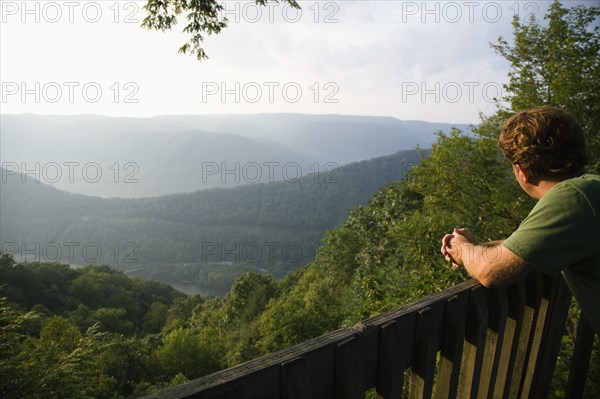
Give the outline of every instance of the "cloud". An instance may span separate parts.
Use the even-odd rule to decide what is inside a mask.
[[[20,15],[9,15],[2,25],[0,64],[3,82],[29,85],[77,81],[82,88],[86,82],[97,82],[104,91],[102,100],[91,104],[80,97],[77,101],[32,101],[33,96],[14,95],[2,103],[4,113],[30,112],[70,114],[79,113],[142,116],[160,114],[292,112],[388,115],[408,119],[457,122],[477,122],[479,111],[492,109],[490,103],[480,90],[472,100],[466,95],[473,82],[483,85],[490,82],[502,83],[506,79],[508,64],[488,46],[501,35],[510,38],[512,16],[516,13],[523,16],[535,11],[542,18],[545,2],[420,2],[380,1],[301,2],[302,10],[300,14],[280,4],[272,4],[267,8],[257,8],[250,2],[225,2],[231,25],[219,35],[207,37],[205,47],[211,59],[202,63],[176,52],[187,38],[179,32],[183,25],[168,33],[146,31],[138,26],[144,16],[143,2],[119,2],[119,10],[110,2],[83,2],[102,6],[102,19],[92,24],[82,13],[74,13],[74,24],[64,19],[55,24],[42,19],[37,23],[30,14],[24,24]],[[295,102],[284,96],[283,88],[295,89],[294,83],[302,89],[302,98]],[[207,99],[206,87],[238,91],[223,98],[220,92]],[[136,103],[124,103],[123,98],[134,91],[128,83],[137,84]],[[434,95],[423,95],[422,89],[445,90],[440,100]],[[260,101],[250,101],[257,84],[263,91]],[[457,85],[465,91],[458,102],[451,92]],[[405,89],[416,84],[420,91],[408,97]],[[327,95],[338,102],[323,102]],[[275,81],[279,86],[267,86]]]

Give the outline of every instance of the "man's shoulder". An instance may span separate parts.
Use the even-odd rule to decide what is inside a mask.
[[[566,180],[571,181],[575,183],[576,184],[599,184],[600,182],[600,174],[586,173],[582,175],[582,176]]]
[[[555,189],[552,197],[567,197],[567,196],[576,201],[585,201],[593,210],[596,215],[600,214],[600,175],[587,173],[581,176],[565,180],[554,187]],[[573,196],[580,197],[577,199],[573,198]]]
[[[568,179],[561,182],[556,185],[550,192],[554,191],[556,193],[567,191],[575,190],[579,192],[584,195],[600,195],[600,175],[588,173],[581,176]]]

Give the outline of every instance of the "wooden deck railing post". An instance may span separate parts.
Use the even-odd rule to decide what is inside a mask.
[[[462,398],[476,398],[479,385],[481,365],[483,360],[486,334],[488,326],[488,298],[489,290],[481,286],[477,286],[472,289],[470,293],[465,337],[463,351],[461,369],[461,374],[459,379],[458,396]]]
[[[531,278],[531,272],[525,282],[518,283],[524,291],[524,300],[522,314],[522,322],[521,327],[515,347],[513,367],[511,374],[508,394],[509,398],[517,397],[520,389],[530,341],[530,335],[535,323],[534,317],[536,312],[535,309],[537,307],[536,302],[537,293],[527,289],[531,287],[527,283]]]
[[[529,397],[534,398],[543,398],[547,397],[552,379],[562,337],[565,331],[565,325],[572,295],[563,278],[559,276],[551,283],[552,287],[550,294],[550,302],[548,308],[548,315],[545,322],[536,368],[532,381]],[[545,281],[549,281],[550,277],[544,276]]]
[[[409,313],[385,324],[381,327],[379,343],[379,351],[377,371],[377,392],[380,399],[398,399],[402,398],[404,382],[404,373],[411,365],[413,354],[413,343],[415,339],[416,319],[416,313]]]
[[[446,301],[444,320],[444,324],[440,349],[440,358],[436,390],[436,398],[444,399],[456,397],[458,388],[458,384],[461,367],[462,355],[468,309],[469,291],[464,291]]]
[[[477,396],[480,398],[493,398],[494,388],[496,381],[501,355],[506,348],[503,348],[504,334],[508,313],[508,301],[506,288],[491,289],[490,296],[488,330],[486,336],[486,344],[479,388]]]
[[[522,373],[523,377],[521,385],[520,397],[527,397],[531,389],[531,385],[537,362],[539,350],[542,340],[542,334],[547,312],[548,302],[543,296],[544,292],[542,275],[538,272],[533,272],[528,276],[527,283],[527,306],[534,309],[533,317],[532,328],[527,349],[524,366]]]
[[[506,320],[504,334],[502,342],[502,350],[499,357],[496,383],[493,389],[493,398],[502,398],[508,395],[508,390],[511,383],[511,377],[514,363],[514,359],[517,349],[518,338],[521,330],[525,291],[522,283],[519,282],[508,287],[508,316]]]
[[[594,335],[595,335],[589,322],[583,314],[581,314],[577,327],[576,339],[566,391],[566,397],[572,399],[584,398],[584,390],[586,378],[589,368],[589,364],[593,345]]]
[[[305,358],[301,357],[281,364],[281,386],[280,395],[282,399],[311,399],[315,397],[312,387],[310,376]]]
[[[338,399],[364,399],[364,396],[366,388],[364,378],[365,372],[363,368],[362,361],[360,343],[356,336],[338,344],[336,348],[335,377],[335,393],[334,397]]]
[[[417,312],[417,321],[412,364],[411,382],[410,389],[410,397],[415,399],[428,398],[432,396],[437,353],[440,343],[443,320],[444,302],[437,302]]]

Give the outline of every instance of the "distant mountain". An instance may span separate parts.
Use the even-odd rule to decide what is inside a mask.
[[[303,175],[323,173],[349,163],[386,155],[420,146],[427,149],[434,140],[434,131],[451,129],[451,124],[405,121],[385,117],[285,114],[247,115],[165,116],[150,118],[124,118],[93,116],[0,115],[0,158],[6,171],[28,173],[42,182],[70,192],[109,197],[140,198],[188,192],[209,188],[224,188],[244,184],[282,180],[294,180]]]
[[[158,279],[185,290],[218,293],[223,293],[240,273],[249,269],[260,270],[280,277],[301,266],[314,257],[319,242],[326,230],[336,227],[354,207],[365,202],[377,190],[390,182],[400,180],[408,169],[420,160],[418,152],[411,150],[310,174],[301,178],[268,183],[247,184],[239,187],[204,190],[191,193],[139,199],[102,198],[68,193],[26,177],[3,170],[0,188],[0,238],[2,250],[30,260],[62,260],[74,264],[105,263],[138,275]]]
[[[120,118],[40,117],[8,117],[2,117],[1,152],[2,166],[9,171],[23,171],[40,181],[70,192],[112,197],[146,197],[194,191],[202,188],[229,187],[246,182],[268,182],[282,179],[283,166],[292,161],[289,173],[308,169],[310,162],[302,155],[273,141],[254,139],[230,133],[210,133],[198,130],[182,130],[174,132],[159,129],[147,124],[145,119],[124,121]],[[273,173],[269,177],[269,164]]]
[[[434,123],[421,121],[405,121],[390,117],[343,115],[272,114],[259,114],[257,115],[209,115],[187,116],[162,116],[154,118],[160,124],[177,124],[182,128],[190,128],[194,126],[202,126],[205,130],[215,132],[232,132],[249,137],[272,140],[295,150],[318,162],[334,162],[340,165],[390,154],[403,150],[413,149],[418,145],[427,149],[435,139],[434,133],[441,130],[448,131],[454,126],[463,129],[469,129],[467,124]]]

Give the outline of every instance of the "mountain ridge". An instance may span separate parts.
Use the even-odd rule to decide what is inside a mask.
[[[305,176],[294,182],[259,183],[229,188],[216,188],[186,193],[137,199],[107,198],[68,193],[42,183],[33,183],[29,177],[23,184],[17,174],[2,180],[0,194],[0,210],[2,217],[0,236],[3,244],[11,243],[10,252],[24,243],[26,249],[40,247],[40,253],[56,244],[66,253],[69,243],[78,243],[77,248],[99,248],[103,255],[91,262],[80,252],[71,259],[72,264],[108,264],[121,270],[142,269],[136,275],[166,281],[176,275],[199,286],[219,285],[219,293],[224,292],[238,275],[247,270],[259,270],[281,277],[311,260],[326,230],[337,227],[352,209],[365,203],[374,192],[389,183],[400,180],[408,169],[422,157],[415,149],[339,167],[332,181],[325,183],[324,176],[316,174]],[[134,262],[127,263],[125,258],[135,252]],[[222,262],[231,262],[230,266],[224,267]]]
[[[102,173],[101,180],[91,182],[79,175],[74,181],[66,181],[67,168],[62,166],[62,178],[55,182],[46,178],[45,182],[71,192],[111,197],[137,198],[195,191],[199,189],[235,186],[260,175],[258,181],[284,180],[285,173],[306,175],[327,165],[336,167],[417,147],[427,148],[435,138],[434,131],[450,129],[454,124],[434,124],[426,122],[402,121],[389,117],[379,117],[296,114],[261,114],[257,115],[223,115],[161,116],[150,118],[79,116],[1,115],[2,128],[0,154],[2,161],[20,169],[44,168],[49,164],[77,163],[77,172],[82,174],[82,168],[90,166],[89,172],[97,170]]]

